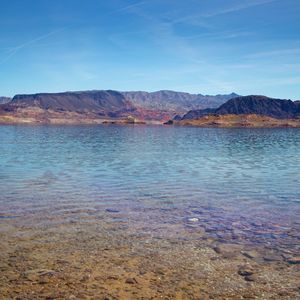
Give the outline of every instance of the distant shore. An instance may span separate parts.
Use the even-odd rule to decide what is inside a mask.
[[[82,125],[117,124],[121,125],[138,124],[143,124],[150,123],[148,124],[162,123],[153,121],[146,122],[135,118],[131,116],[121,118],[117,118],[99,117],[92,113],[63,112],[58,112],[49,110],[45,112],[44,110],[34,109],[36,110],[20,110],[16,113],[3,113],[0,117],[0,125],[8,125],[12,124],[27,125],[25,124],[34,125]]]
[[[272,118],[267,116],[251,114],[247,115],[238,115],[231,114],[227,115],[211,115],[205,116],[201,118],[188,120],[174,121],[172,120],[164,124],[169,125],[186,126],[209,127],[219,127],[223,128],[244,127],[258,128],[289,127],[300,128],[300,118],[296,119],[280,119]]]
[[[97,118],[93,116],[75,113],[64,114],[63,116],[58,113],[51,113],[51,115],[46,117],[37,115],[38,116],[5,115],[0,115],[0,125],[108,125],[112,124],[119,125],[161,125],[186,126],[222,128],[269,128],[280,127],[284,128],[288,127],[293,128],[300,128],[300,119],[277,119],[266,116],[256,115],[211,115],[196,119],[176,121],[174,119],[167,122],[151,120],[139,120],[131,117],[115,119],[109,118]]]

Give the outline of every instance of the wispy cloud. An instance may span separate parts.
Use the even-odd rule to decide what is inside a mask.
[[[138,2],[137,2],[127,5],[115,10],[109,14],[114,14],[122,12],[128,11],[132,9],[137,7],[142,6],[148,2],[150,1],[140,1]]]
[[[259,6],[271,3],[278,1],[279,0],[253,0],[251,1],[244,1],[244,2],[229,6],[209,12],[203,12],[190,15],[181,18],[175,19],[177,20],[172,21],[172,24],[182,23],[189,22],[196,22],[201,26],[205,27],[209,27],[209,26],[205,20],[206,19],[222,15],[224,15],[241,11],[252,7]]]
[[[19,52],[21,50],[38,42],[42,40],[44,40],[60,32],[65,30],[68,27],[64,27],[50,32],[28,41],[24,43],[14,47],[9,48],[5,48],[8,50],[8,55],[7,53],[6,57],[2,58],[2,60],[0,60],[0,65],[6,62]]]
[[[239,3],[236,5],[222,9],[214,11],[209,13],[203,14],[201,16],[206,18],[213,17],[230,13],[236,12],[247,9],[253,7],[262,5],[274,2],[279,0],[257,0],[255,1],[249,1],[241,3]]]
[[[291,55],[300,55],[300,48],[290,48],[288,49],[283,49],[267,51],[259,52],[247,55],[247,58],[263,58],[273,56]]]
[[[244,31],[240,30],[238,31],[234,30],[236,31],[223,31],[207,32],[205,33],[188,36],[185,36],[185,39],[189,40],[193,40],[199,38],[204,38],[214,40],[223,40],[232,39],[236,38],[253,36],[255,34],[252,32],[248,31]]]

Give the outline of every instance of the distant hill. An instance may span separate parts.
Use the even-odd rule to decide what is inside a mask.
[[[182,117],[182,120],[188,120],[200,118],[209,115],[248,115],[252,114],[271,117],[271,118],[282,119],[289,119],[296,118],[300,116],[300,101],[295,101],[270,98],[264,96],[260,96],[250,95],[251,96],[237,97],[229,100],[216,109],[194,110],[190,111]]]
[[[190,110],[210,108],[214,108],[218,107],[225,102],[230,99],[239,96],[234,93],[222,95],[214,95],[216,96],[198,94],[194,94],[165,90],[160,90],[162,91],[150,92],[135,91],[129,92],[122,92],[125,98],[129,101],[135,106],[140,108],[152,110],[160,110],[173,112],[180,113],[184,113]]]
[[[10,102],[11,100],[11,98],[7,97],[0,97],[0,104],[4,104]]]
[[[170,91],[159,91],[151,93],[139,91],[137,92],[121,92],[109,90],[103,91],[97,89],[92,91],[87,91],[52,93],[24,94],[17,95],[8,103],[0,105],[0,115],[5,115],[6,119],[26,118],[32,120],[39,120],[39,122],[47,122],[52,118],[60,118],[62,121],[64,117],[71,119],[73,117],[77,119],[84,117],[89,119],[106,118],[125,118],[130,115],[139,120],[154,121],[165,121],[171,118],[175,115],[184,115],[188,110],[212,107],[216,107],[233,97],[237,96],[236,94],[220,95],[213,96]]]
[[[127,101],[121,93],[109,90],[107,91],[93,91],[75,92],[53,93],[46,93],[23,95],[16,95],[8,105],[12,108],[23,108],[21,109],[38,108],[48,110],[64,112],[78,112],[76,113],[92,112],[102,116],[106,116],[117,117],[127,112],[131,112],[135,110],[132,104]]]

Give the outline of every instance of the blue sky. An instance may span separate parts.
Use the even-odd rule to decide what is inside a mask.
[[[0,0],[0,95],[12,96],[19,93],[52,92],[71,90],[105,89],[126,90],[143,90],[150,91],[166,89],[196,93],[211,94],[236,92],[243,95],[252,94],[261,94],[281,98],[300,99],[300,0],[150,0],[146,1],[130,0]]]

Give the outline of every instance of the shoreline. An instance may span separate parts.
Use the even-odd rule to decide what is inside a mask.
[[[300,119],[277,119],[262,115],[248,114],[250,115],[236,115],[231,114],[227,115],[208,115],[200,118],[194,119],[188,119],[179,121],[175,121],[171,120],[165,123],[165,125],[184,126],[204,127],[213,128],[300,128]]]
[[[18,117],[7,115],[6,116],[0,115],[0,125],[50,125],[48,126],[57,125],[123,125],[153,125],[176,126],[187,126],[207,128],[300,128],[300,119],[277,119],[261,115],[210,115],[195,119],[190,119],[178,121],[170,120],[166,122],[155,120],[141,120],[130,116],[116,119],[110,118],[100,118],[78,115],[74,118],[44,117],[24,117],[18,116]]]

